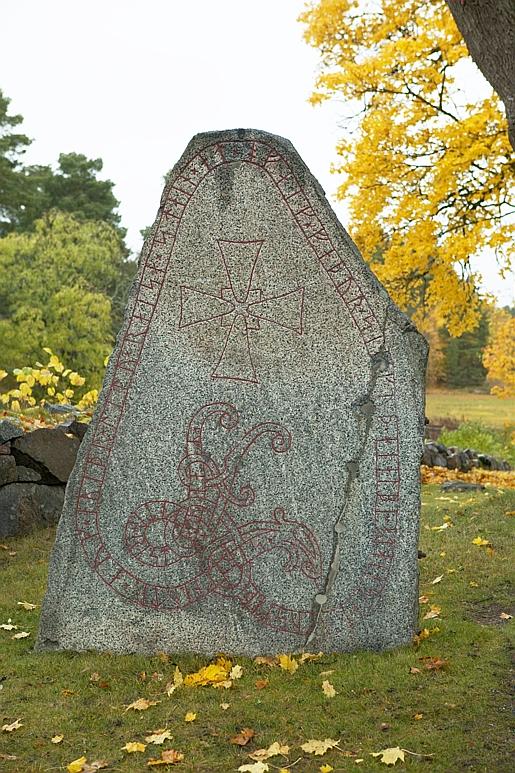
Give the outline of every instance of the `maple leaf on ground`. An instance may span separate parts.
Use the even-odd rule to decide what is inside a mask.
[[[239,767],[238,771],[242,773],[265,773],[269,771],[269,767],[267,763],[259,762],[259,761],[252,764],[246,764]]]
[[[301,745],[303,751],[317,755],[322,755],[326,753],[329,749],[336,747],[340,740],[336,740],[329,738],[323,740],[311,739],[305,743]]]
[[[139,742],[127,742],[121,750],[126,751],[129,753],[143,752],[146,748],[146,744]]]
[[[277,661],[275,657],[269,656],[258,656],[254,658],[254,663],[258,665],[267,665],[271,667],[277,665]]]
[[[281,745],[279,742],[273,742],[266,750],[265,748],[256,750],[254,753],[249,754],[250,758],[256,761],[263,761],[272,757],[280,755],[288,756],[289,752],[289,746],[285,745]]]
[[[198,715],[194,712],[190,711],[185,714],[184,721],[187,722],[192,722],[196,720],[197,716]]]
[[[0,629],[6,630],[9,631],[13,630],[17,630],[18,626],[12,623],[12,619],[8,617],[8,620],[6,624],[0,624]]]
[[[490,544],[489,540],[482,538],[478,535],[476,538],[472,540],[472,544],[479,546],[489,546]]]
[[[147,762],[147,767],[173,764],[177,764],[181,762],[184,758],[184,754],[172,749],[166,750],[161,753],[161,757],[157,759],[149,759]]]
[[[250,728],[243,728],[239,733],[230,739],[231,743],[236,745],[243,746],[247,745],[250,740],[255,736],[255,731]]]
[[[22,631],[17,632],[19,633],[14,634],[11,638],[15,640],[22,639],[26,638],[30,636],[30,632]]]
[[[421,604],[425,604],[429,602],[429,596],[427,595],[423,595],[419,597],[419,603]]]
[[[165,689],[168,696],[172,696],[173,692],[183,685],[183,676],[178,666],[176,666],[174,674],[173,681],[168,683],[167,684]]]
[[[64,738],[64,736],[62,735],[56,735],[51,738],[51,743],[56,744],[57,744],[61,743]]]
[[[139,698],[125,708],[125,712],[131,709],[138,711],[143,711],[148,709],[149,707],[157,705],[161,701],[153,701],[143,698]]]
[[[68,773],[82,773],[85,764],[88,759],[84,756],[83,756],[71,762],[67,765],[67,769]]]
[[[234,680],[240,679],[243,675],[243,669],[240,665],[236,664],[232,668],[229,674],[229,679]]]
[[[435,618],[439,616],[441,612],[441,607],[440,607],[436,605],[431,605],[430,610],[425,614],[423,618],[424,620],[431,619]]]
[[[300,654],[298,659],[300,664],[307,662],[311,662],[316,661],[323,657],[324,652],[315,653],[305,652]]]
[[[228,703],[221,703],[220,706],[221,709],[225,711],[230,707],[230,704]]]
[[[319,769],[320,773],[331,773],[334,769],[331,765],[327,764],[325,764],[319,767]]]
[[[183,682],[185,686],[203,686],[214,685],[228,681],[228,676],[232,666],[230,662],[224,659],[208,665],[191,674],[187,674],[184,678]]]
[[[153,733],[145,737],[145,741],[152,744],[159,745],[163,744],[165,740],[169,740],[173,738],[171,734],[168,729],[158,729],[160,730],[153,731]]]
[[[281,654],[277,656],[277,661],[279,665],[282,669],[287,671],[293,674],[299,669],[299,665],[296,659],[287,654]]]
[[[85,763],[82,769],[82,773],[96,773],[96,771],[109,767],[109,762],[106,760],[97,760],[91,763]]]
[[[324,680],[322,684],[322,689],[324,693],[325,696],[329,698],[334,698],[336,694],[336,691],[334,687],[328,680]]]
[[[404,762],[404,751],[399,747],[392,747],[380,751],[376,753],[371,753],[371,756],[376,757],[381,757],[380,762],[381,762],[387,765],[395,765],[397,761]]]
[[[38,605],[34,604],[24,601],[20,601],[16,603],[27,611],[30,611],[36,609]]]
[[[427,656],[423,656],[425,657],[419,658],[423,663],[424,668],[428,670],[442,670],[448,666],[448,661],[437,657]]]
[[[2,727],[2,731],[5,732],[13,732],[13,731],[18,729],[23,726],[23,723],[21,723],[20,719],[16,719],[12,724],[4,724]]]

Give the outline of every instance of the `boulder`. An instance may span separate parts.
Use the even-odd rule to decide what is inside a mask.
[[[51,486],[17,482],[3,486],[0,490],[0,537],[7,537],[29,532],[33,529],[49,525],[58,521],[64,501],[64,488],[60,486]]]
[[[23,431],[16,425],[12,422],[6,419],[2,419],[4,420],[0,420],[0,445],[15,438],[23,436]]]
[[[70,433],[64,432],[59,429],[49,429],[41,428],[33,431],[15,439],[12,446],[17,463],[34,469],[42,475],[42,479],[46,482],[58,482],[66,483],[73,468],[80,443],[79,439]],[[50,478],[46,473],[50,473]]]
[[[16,465],[14,458],[10,455],[0,455],[0,486],[3,486],[9,483],[16,481],[17,478]]]

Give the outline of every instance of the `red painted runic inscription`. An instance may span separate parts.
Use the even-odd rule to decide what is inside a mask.
[[[254,272],[265,240],[218,240],[217,242],[228,285],[220,289],[218,294],[183,285],[180,289],[181,308],[179,326],[181,330],[195,325],[219,321],[220,326],[228,329],[222,350],[211,376],[215,379],[224,379],[259,384],[251,352],[249,333],[259,331],[262,323],[268,323],[302,336],[304,288],[296,288],[276,295],[266,296],[260,288],[254,287]]]

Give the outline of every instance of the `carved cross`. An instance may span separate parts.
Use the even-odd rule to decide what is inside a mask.
[[[243,241],[218,239],[217,242],[228,285],[221,287],[218,294],[185,286],[180,287],[180,313],[179,330],[195,325],[219,321],[219,325],[228,329],[222,350],[211,377],[259,384],[252,357],[249,334],[261,330],[261,323],[268,323],[302,336],[304,288],[297,288],[274,296],[265,296],[262,290],[253,286],[253,278],[264,240]]]

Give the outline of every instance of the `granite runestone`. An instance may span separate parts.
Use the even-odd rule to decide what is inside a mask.
[[[52,559],[37,648],[121,652],[189,651],[254,655],[307,649],[325,651],[382,650],[410,642],[415,629],[418,591],[417,546],[420,503],[419,465],[423,444],[426,342],[390,299],[331,210],[320,187],[288,140],[260,131],[243,129],[196,135],[168,177],[155,223],[148,236],[92,424],[80,447],[69,483]]]

